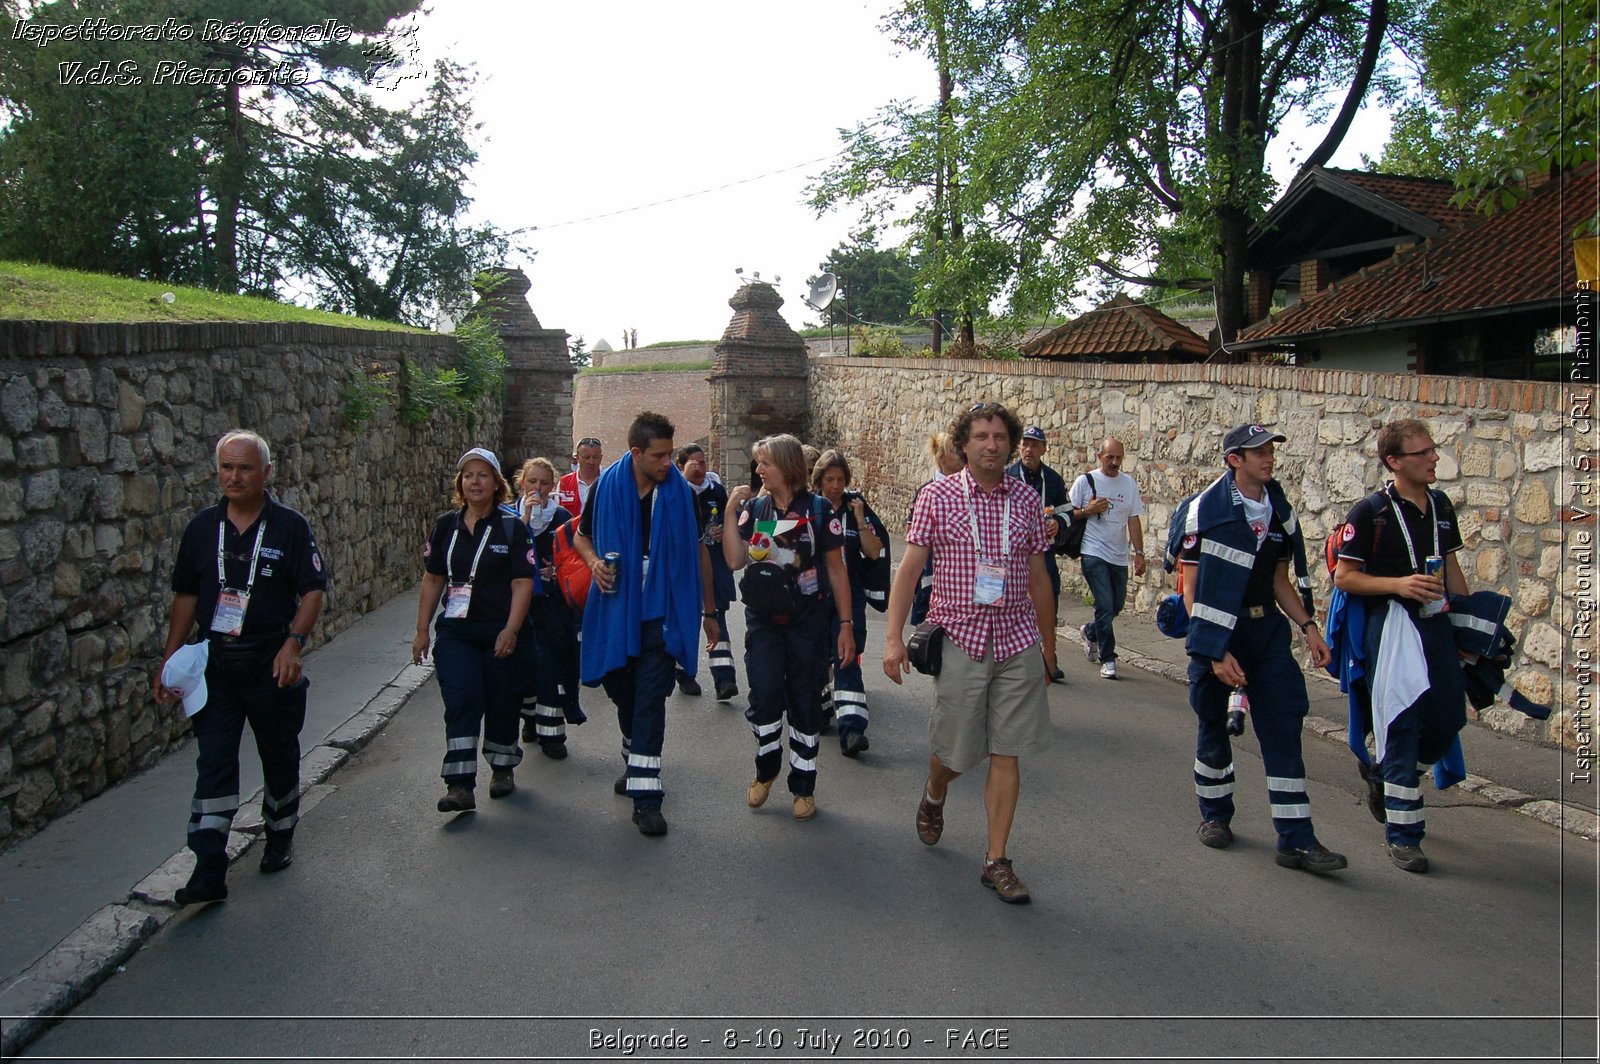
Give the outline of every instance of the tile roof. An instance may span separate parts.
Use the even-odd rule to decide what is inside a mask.
[[[1240,334],[1240,342],[1261,346],[1260,341],[1284,341],[1324,334],[1360,332],[1446,317],[1486,316],[1515,308],[1549,304],[1576,288],[1576,268],[1571,246],[1573,232],[1595,213],[1600,191],[1595,163],[1556,181],[1548,183],[1515,208],[1450,231],[1343,280]]]
[[[1118,361],[1153,356],[1163,356],[1177,361],[1202,360],[1210,354],[1205,339],[1153,306],[1135,302],[1125,295],[1120,294],[1104,304],[1025,343],[1021,350],[1025,356],[1052,359],[1061,359],[1094,357]]]
[[[1457,227],[1472,220],[1474,213],[1471,209],[1452,205],[1451,201],[1456,191],[1451,181],[1360,171],[1327,168],[1326,172],[1362,190],[1390,201],[1412,212],[1431,219],[1449,228]]]

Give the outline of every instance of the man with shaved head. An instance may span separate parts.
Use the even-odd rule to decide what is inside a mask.
[[[1141,494],[1133,478],[1121,470],[1125,452],[1123,443],[1109,436],[1099,446],[1099,467],[1079,476],[1069,492],[1072,521],[1086,521],[1081,554],[1082,571],[1094,600],[1094,620],[1078,630],[1089,662],[1100,664],[1100,677],[1116,680],[1116,645],[1113,624],[1125,605],[1130,555],[1135,575],[1143,576],[1146,569],[1140,516],[1144,510]]]

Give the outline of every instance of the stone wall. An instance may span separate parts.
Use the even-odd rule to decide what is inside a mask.
[[[274,450],[271,491],[307,516],[328,562],[333,585],[314,642],[324,641],[416,581],[420,546],[431,518],[446,508],[454,460],[471,444],[499,447],[500,402],[486,399],[476,411],[477,435],[438,414],[425,425],[403,425],[387,403],[359,429],[346,424],[345,392],[365,371],[393,372],[403,358],[426,368],[453,359],[454,342],[447,337],[292,324],[79,324],[0,321],[0,677],[0,848],[15,842],[128,774],[153,762],[188,734],[179,706],[156,706],[149,687],[165,641],[171,570],[181,532],[195,512],[217,498],[212,447],[223,432],[238,425],[262,432]]]
[[[675,425],[677,446],[697,441],[705,443],[710,423],[710,387],[707,381],[707,370],[667,371],[642,369],[638,372],[579,375],[575,381],[573,435],[576,439],[591,436],[601,439],[606,463],[622,456],[627,451],[626,432],[634,417],[642,410],[652,410],[665,416]],[[566,471],[570,446],[566,452],[548,455],[560,471]]]
[[[954,361],[812,358],[810,443],[842,448],[878,512],[902,521],[914,489],[933,473],[923,447],[928,437],[977,400],[1000,401],[1050,435],[1046,462],[1069,476],[1092,466],[1100,439],[1113,434],[1126,444],[1125,470],[1137,478],[1146,498],[1146,547],[1153,561],[1160,552],[1173,505],[1221,472],[1221,438],[1230,427],[1248,421],[1271,425],[1290,438],[1279,447],[1275,473],[1296,505],[1311,543],[1318,545],[1354,502],[1380,485],[1374,438],[1382,423],[1409,415],[1428,421],[1441,452],[1438,481],[1457,507],[1465,544],[1462,563],[1470,587],[1507,593],[1515,603],[1508,624],[1522,642],[1513,682],[1536,702],[1557,703],[1558,713],[1544,726],[1498,704],[1484,714],[1485,723],[1525,737],[1571,744],[1578,683],[1573,665],[1592,658],[1592,639],[1570,636],[1592,606],[1592,499],[1580,495],[1596,457],[1592,421],[1582,433],[1569,428],[1570,388],[1536,383],[1248,366],[1128,366]],[[1129,623],[1151,623],[1154,602],[1172,583],[1154,563],[1148,576],[1130,586]],[[1064,595],[1086,592],[1077,565],[1063,565]],[[1315,593],[1324,607],[1331,587],[1320,568]]]

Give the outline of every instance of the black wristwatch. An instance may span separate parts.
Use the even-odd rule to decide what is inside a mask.
[[[715,619],[717,615],[713,612],[702,612],[702,619]]]
[[[308,637],[307,635],[291,631],[288,635],[297,642],[302,650],[305,648]]]
[[[1315,618],[1311,618],[1298,626],[1300,633],[1305,634],[1307,630],[1317,624]]]

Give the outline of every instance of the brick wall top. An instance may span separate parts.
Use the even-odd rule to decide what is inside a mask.
[[[171,323],[89,323],[24,320],[0,320],[0,355],[45,358],[63,355],[128,355],[233,348],[252,348],[289,345],[314,345],[380,347],[390,350],[450,351],[454,342],[449,336],[302,323],[245,323],[221,322]]]

